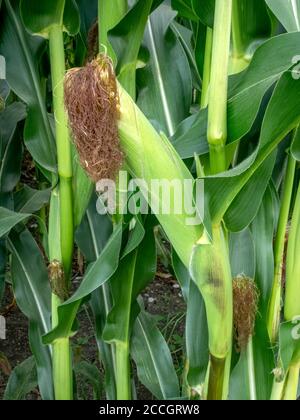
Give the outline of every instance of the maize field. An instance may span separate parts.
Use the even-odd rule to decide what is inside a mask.
[[[122,401],[147,400],[193,402],[209,400],[298,400],[300,393],[300,0],[0,0],[0,398],[4,400],[73,400]],[[152,312],[150,303],[161,295],[163,303]],[[12,319],[24,319],[25,337],[20,337],[21,326]],[[94,348],[94,357],[86,357],[84,349]],[[18,346],[25,347],[29,349],[14,356]],[[167,302],[171,302],[174,312],[168,315]]]

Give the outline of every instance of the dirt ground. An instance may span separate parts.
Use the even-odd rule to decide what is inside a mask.
[[[170,347],[174,360],[175,367],[180,375],[183,364],[182,356],[184,323],[184,315],[185,307],[179,287],[173,277],[160,267],[156,277],[152,284],[146,289],[143,295],[144,300],[147,311],[157,317],[158,324]],[[2,399],[7,382],[9,372],[16,366],[31,355],[27,335],[28,324],[27,320],[14,304],[8,311],[6,315],[7,329],[7,340],[0,340],[0,399]],[[80,332],[73,340],[73,347],[74,357],[78,360],[84,360],[96,364],[100,368],[93,329],[91,321],[83,310],[79,316],[81,328]],[[92,391],[78,380],[78,399],[88,399],[92,398]],[[149,400],[154,398],[136,379],[138,399]],[[13,300],[13,296],[9,287],[7,289],[3,307],[8,307]],[[41,399],[37,390],[27,396],[27,399]]]

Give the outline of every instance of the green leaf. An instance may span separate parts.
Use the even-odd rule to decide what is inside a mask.
[[[273,352],[269,344],[269,338],[264,324],[261,320],[257,320],[256,331],[253,340],[253,370],[249,368],[250,356],[245,350],[241,355],[240,359],[238,363],[231,374],[229,399],[236,401],[248,401],[254,399],[253,391],[255,388],[256,399],[260,401],[270,400],[273,382],[274,377],[272,373],[275,367]]]
[[[300,161],[300,127],[298,127],[295,135],[293,139],[293,142],[291,146],[291,152],[295,160]]]
[[[116,399],[115,379],[114,376],[115,368],[114,347],[104,342],[102,337],[104,327],[106,322],[106,318],[112,307],[109,283],[107,282],[92,293],[90,304],[94,315],[95,323],[95,331],[97,344],[100,358],[105,370],[105,388],[107,399],[112,400]],[[94,194],[81,225],[76,234],[76,241],[81,251],[84,255],[90,264],[96,261],[105,247],[112,233],[112,224],[108,216],[101,216],[97,213],[96,206],[97,195]]]
[[[80,31],[78,35],[78,44],[76,47],[76,56],[79,58],[76,60],[81,66],[86,58],[87,52],[89,49],[88,41],[88,37],[89,31],[92,26],[97,20],[98,4],[98,0],[90,0],[88,8],[86,5],[86,0],[76,0],[77,6],[79,10],[81,26],[80,24]],[[97,46],[98,49],[98,43]]]
[[[201,20],[203,24],[212,28],[213,26],[214,20],[215,0],[192,0],[191,2],[194,10],[199,19]]]
[[[51,191],[50,189],[40,190],[35,190],[25,185],[25,186],[14,194],[15,211],[19,213],[24,213],[31,214],[35,213],[41,209],[45,205],[49,203],[50,195]]]
[[[263,318],[267,313],[269,301],[271,294],[274,275],[274,264],[273,241],[276,223],[276,208],[277,204],[274,200],[271,188],[268,187],[256,218],[253,222],[251,227],[253,236],[256,258],[256,274],[255,278],[260,291],[260,313]]]
[[[202,71],[202,67],[198,66],[198,62],[200,58],[197,56],[202,54],[198,50],[198,49],[194,47],[194,43],[195,43],[192,31],[179,23],[175,19],[170,26],[172,30],[182,45],[187,57],[191,68],[193,81],[193,85],[197,90],[201,91],[201,79],[199,69],[200,67]],[[199,43],[200,44],[204,42],[203,41],[201,29],[200,28],[197,32]],[[204,56],[204,50],[202,47],[203,53]]]
[[[19,15],[19,0],[5,0],[5,6],[1,10],[1,18],[2,24],[0,36],[0,54],[5,55],[7,70],[7,81],[11,89],[28,105],[27,116],[24,132],[24,138],[26,146],[34,159],[41,167],[51,172],[56,172],[56,151],[55,140],[51,128],[44,98],[44,93],[42,90],[37,57],[44,46],[43,39],[36,37],[32,37],[26,33]]]
[[[190,277],[189,272],[176,253],[174,249],[172,249],[172,263],[174,271],[176,278],[180,284],[184,299],[185,299],[186,302],[188,300],[190,285]]]
[[[238,73],[247,67],[256,49],[266,40],[271,36],[272,30],[271,20],[268,11],[268,9],[264,0],[233,0],[232,28],[233,36],[232,56],[230,63],[230,74]]]
[[[232,232],[239,232],[246,228],[251,222],[255,218],[268,185],[275,165],[276,153],[273,153],[258,169],[250,179],[246,185],[242,188],[228,209],[225,215],[224,220],[228,229]]]
[[[25,106],[21,102],[16,102],[9,106],[2,112],[0,114],[0,134],[1,138],[0,151],[0,192],[3,193],[12,191],[16,185],[20,177],[22,154],[22,145],[20,137],[16,132],[17,124],[25,118],[26,114]]]
[[[20,7],[22,19],[26,28],[33,34],[48,38],[51,28],[56,25],[62,26],[69,35],[75,35],[78,33],[80,26],[80,21],[78,9],[75,0],[45,0],[41,2],[38,0],[21,0]]]
[[[186,353],[187,361],[186,361],[188,369],[187,374],[187,382],[190,387],[199,389],[198,387],[205,381],[205,377],[209,360],[209,354],[208,333],[206,311],[204,302],[199,290],[195,283],[191,280],[189,272],[180,260],[175,251],[173,251],[172,258],[173,266],[176,277],[181,287],[183,295],[187,303],[186,326],[185,336],[186,340]]]
[[[153,122],[163,131],[172,136],[175,132],[180,122],[189,115],[190,108],[192,97],[192,80],[190,66],[185,52],[181,43],[170,27],[176,15],[167,4],[163,4],[149,17],[144,40],[144,45],[148,49],[150,56],[149,60],[145,67],[138,72],[138,81],[140,88],[138,100],[138,105],[149,119]]]
[[[188,369],[187,381],[190,387],[199,389],[199,386],[205,382],[205,378],[209,361],[209,342],[207,322],[206,311],[203,298],[198,288],[192,280],[190,286],[189,296],[187,304],[186,331],[186,346]]]
[[[300,31],[300,0],[266,0],[266,2],[269,7],[288,32]]]
[[[288,70],[293,66],[292,58],[299,53],[300,33],[291,33],[274,37],[267,41],[257,49],[249,66],[245,71],[230,78],[228,98],[228,144],[238,141],[250,131],[257,116],[263,97],[271,86]],[[175,147],[182,158],[194,157],[194,153],[203,154],[208,153],[207,137],[207,110],[205,109],[185,120],[179,127],[172,140]],[[276,51],[281,51],[283,54],[277,54]]]
[[[13,401],[24,400],[27,395],[37,387],[37,374],[35,362],[34,358],[30,357],[16,367],[13,371],[9,379],[4,395],[3,400],[9,400]]]
[[[26,230],[21,233],[12,232],[9,237],[8,242],[9,248],[12,254],[11,268],[12,272],[12,281],[14,292],[18,306],[29,320],[29,337],[31,349],[34,355],[37,367],[38,381],[41,394],[44,400],[53,400],[52,371],[50,349],[42,344],[41,339],[42,335],[47,333],[51,327],[50,317],[51,315],[51,290],[46,267],[42,256],[38,246],[30,233]]]
[[[193,9],[192,2],[192,0],[172,0],[172,8],[177,11],[178,11],[180,17],[182,17],[190,20],[197,21],[198,17]]]
[[[161,400],[165,400],[179,397],[180,393],[178,381],[169,348],[162,335],[148,314],[142,312],[137,319],[134,327],[131,348],[131,354],[136,365],[139,379],[156,398]]]
[[[5,289],[5,278],[7,263],[7,250],[5,245],[6,245],[4,240],[0,240],[0,309],[2,305],[2,300],[4,295]]]
[[[113,308],[108,317],[103,336],[104,340],[108,342],[129,342],[132,326],[138,313],[139,309],[136,304],[136,300],[138,296],[153,279],[155,275],[157,266],[156,261],[156,247],[153,229],[148,227],[146,234],[143,240],[136,249],[121,259],[119,266],[116,272],[110,280],[114,304]]]
[[[293,322],[285,322],[280,325],[279,338],[279,354],[282,367],[285,373],[287,371],[294,354],[295,350],[300,347],[300,335],[299,320],[297,319]]]
[[[27,219],[31,215],[27,214],[21,214],[13,212],[5,208],[1,207],[0,208],[0,218],[1,222],[0,231],[0,238],[4,236],[8,233],[9,233],[11,229],[19,223]]]
[[[112,223],[108,216],[99,215],[96,208],[98,196],[94,193],[91,200],[88,208],[80,226],[76,232],[76,242],[79,247],[81,251],[84,255],[88,263],[94,263],[100,255],[110,237],[112,233]]]
[[[84,43],[85,43],[86,49],[88,48],[87,42],[88,40],[88,34],[91,26],[95,23],[97,18],[98,4],[97,0],[90,0],[89,3],[89,7],[86,7],[86,0],[76,0],[77,6],[80,13],[80,20],[81,24],[80,35],[81,36]]]
[[[137,66],[138,56],[142,41],[148,17],[152,8],[153,0],[139,0],[130,10],[115,28],[109,32],[109,38],[112,45],[117,56],[117,66],[116,70],[118,75],[119,80],[122,85],[135,100],[136,95],[135,76]],[[129,44],[131,48],[127,48]]]
[[[83,299],[89,296],[93,292],[106,283],[114,273],[118,266],[121,245],[122,235],[122,225],[118,225],[110,239],[95,263],[94,262],[87,272],[80,286],[71,298],[58,308],[58,315],[59,321],[57,327],[45,336],[43,340],[45,344],[51,344],[55,339],[68,337],[72,335],[72,328],[79,308]]]
[[[267,158],[271,159],[272,154],[278,145],[300,122],[300,114],[299,110],[300,104],[300,85],[292,76],[290,72],[286,72],[281,78],[276,87],[266,111],[261,131],[259,144],[255,152],[234,169],[215,178],[206,179],[206,190],[210,196],[210,208],[212,220],[221,220],[240,192],[255,174],[256,170],[260,170],[262,164],[267,165]],[[276,120],[276,125],[274,122],[274,117]]]
[[[274,357],[266,328],[265,318],[266,306],[271,290],[274,267],[273,248],[274,223],[275,214],[273,207],[273,197],[270,186],[266,193],[262,204],[258,214],[252,225],[252,233],[249,228],[240,233],[230,235],[230,250],[232,273],[233,276],[244,275],[256,280],[258,286],[260,291],[260,301],[259,312],[257,315],[255,333],[251,343],[247,350],[243,350],[238,363],[235,367],[232,373],[230,383],[230,399],[235,400],[269,400],[271,394],[273,378],[272,372],[274,368]]]

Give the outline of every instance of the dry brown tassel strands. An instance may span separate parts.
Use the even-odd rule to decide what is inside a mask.
[[[246,349],[250,339],[254,335],[255,321],[258,310],[259,296],[259,292],[254,280],[244,276],[239,276],[233,280],[234,317],[234,323],[235,335],[237,346],[237,351],[242,351]]]
[[[69,122],[75,145],[77,149],[81,164],[92,180],[96,182],[102,179],[115,179],[122,165],[123,159],[123,154],[121,150],[120,145],[117,126],[120,106],[116,78],[111,60],[105,55],[100,55],[82,68],[74,68],[67,72],[64,85],[65,91],[65,106],[68,113]]]

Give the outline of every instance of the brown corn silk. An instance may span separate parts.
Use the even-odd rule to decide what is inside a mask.
[[[258,311],[259,293],[258,289],[254,281],[248,277],[240,276],[233,280],[234,321],[234,326],[237,350],[241,351],[245,350],[251,337],[253,336],[254,332],[256,316]]]
[[[106,55],[101,55],[82,68],[74,68],[67,72],[65,79],[65,106],[68,113],[69,121],[70,126],[75,145],[77,149],[81,164],[92,180],[96,182],[102,179],[115,179],[123,161],[123,155],[120,148],[117,123],[119,115],[119,99],[116,80],[111,60]]]

